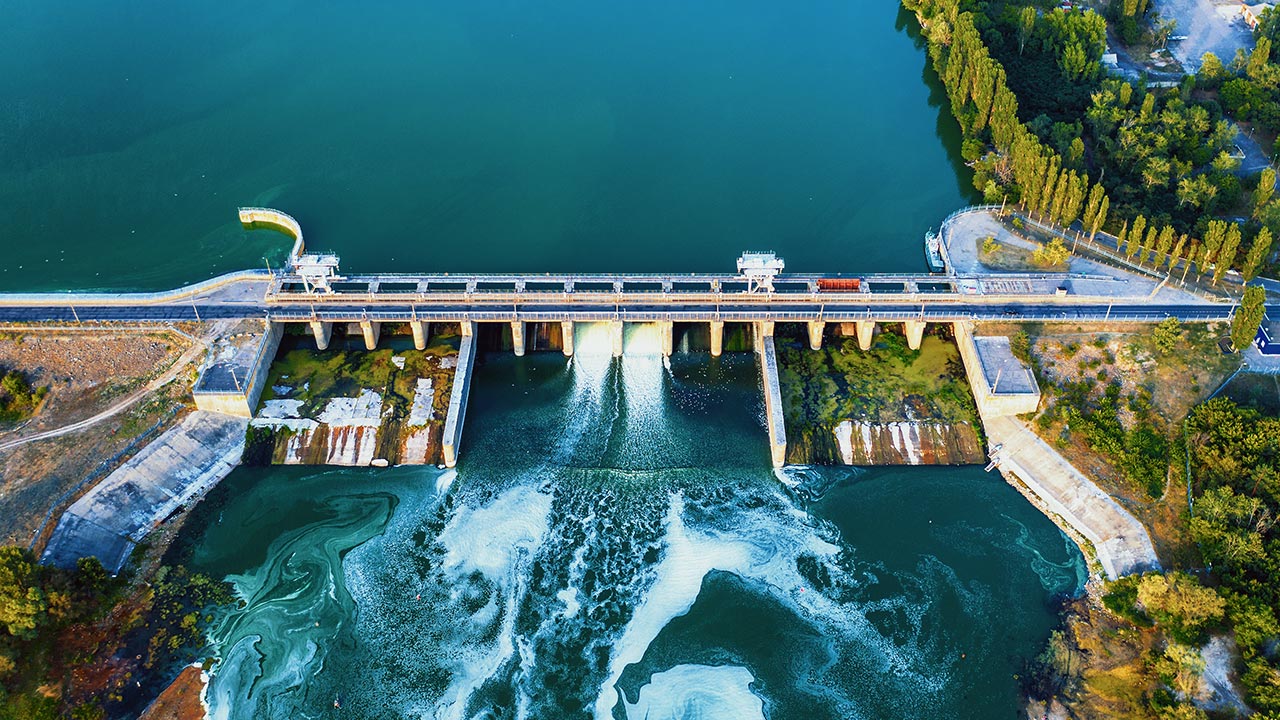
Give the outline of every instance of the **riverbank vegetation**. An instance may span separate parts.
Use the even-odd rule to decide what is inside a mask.
[[[175,663],[185,663],[203,644],[203,630],[211,607],[232,602],[228,586],[180,566],[143,563],[138,574],[112,578],[95,559],[81,560],[75,570],[67,571],[38,564],[23,548],[0,546],[0,720],[88,720],[136,713],[146,701],[142,689],[167,678]]]
[[[1182,324],[1170,319],[1157,325],[1114,325],[1103,335],[1070,325],[1007,326],[1013,350],[1034,368],[1043,396],[1040,410],[1032,419],[1031,426],[1062,455],[1114,497],[1149,528],[1161,558],[1190,559],[1192,555],[1181,514],[1186,502],[1176,490],[1176,475],[1170,473],[1179,463],[1181,420],[1240,366],[1238,356],[1223,354],[1218,344],[1229,331],[1225,325]]]
[[[5,371],[0,367],[0,424],[9,424],[23,421],[32,416],[38,409],[49,391],[48,386],[33,387],[26,374],[18,370]]]
[[[974,171],[974,184],[988,202],[1015,204],[1030,215],[1056,226],[1073,227],[1090,237],[1102,229],[1120,237],[1131,257],[1140,254],[1158,266],[1196,268],[1196,273],[1214,272],[1216,281],[1228,269],[1273,268],[1271,238],[1280,228],[1280,218],[1250,211],[1268,206],[1271,186],[1255,177],[1241,181],[1233,151],[1236,131],[1216,100],[1197,91],[1196,79],[1189,78],[1176,88],[1151,88],[1106,75],[1100,60],[1106,47],[1106,19],[1091,10],[1044,8],[1035,3],[1015,1],[979,3],[968,0],[903,0],[903,6],[916,13],[928,42],[930,58],[947,91],[952,111],[964,135],[962,154]],[[1143,11],[1125,1],[1115,16],[1136,24]],[[1235,244],[1210,241],[1208,234],[1219,235],[1215,221],[1236,234]]]
[[[1195,557],[1176,563],[1180,570],[1129,577],[1107,584],[1100,608],[1081,601],[1071,607],[1063,630],[1055,635],[1044,657],[1029,673],[1033,695],[1045,699],[1057,694],[1074,711],[1087,716],[1150,718],[1190,718],[1233,717],[1252,708],[1262,718],[1280,717],[1280,540],[1275,523],[1280,515],[1280,418],[1218,398],[1197,406],[1188,414],[1176,449],[1185,461],[1179,477],[1191,502],[1182,517]],[[1077,658],[1073,669],[1052,661],[1063,654]]]

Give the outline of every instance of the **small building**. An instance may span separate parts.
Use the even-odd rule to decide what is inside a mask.
[[[1251,29],[1256,29],[1261,19],[1262,12],[1273,9],[1272,3],[1262,3],[1252,4],[1241,2],[1241,14],[1246,24]]]
[[[1280,323],[1275,323],[1268,327],[1268,323],[1264,322],[1260,327],[1253,343],[1260,353],[1264,355],[1280,355],[1280,327]]]
[[[770,292],[774,291],[773,280],[786,266],[783,260],[771,252],[744,252],[737,261],[737,269],[748,282],[748,291],[753,292],[759,289],[764,289]]]

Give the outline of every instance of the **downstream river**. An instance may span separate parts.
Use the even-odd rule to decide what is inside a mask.
[[[582,326],[576,357],[487,355],[475,376],[462,462],[456,472],[424,468],[371,471],[308,469],[240,470],[204,507],[193,566],[230,579],[246,606],[220,619],[210,633],[223,661],[208,690],[214,718],[306,717],[748,719],[1014,718],[1018,707],[1017,672],[1038,652],[1054,621],[1052,598],[1077,591],[1083,580],[1083,561],[1072,543],[1011,487],[980,469],[786,469],[793,492],[769,468],[757,367],[751,354],[677,354],[664,364],[656,334],[641,325],[629,328],[627,355],[614,361],[606,327]]]
[[[729,271],[742,249],[775,249],[794,271],[923,270],[922,233],[971,198],[953,126],[908,20],[893,1],[544,2],[104,2],[14,4],[0,28],[0,169],[0,290],[166,287],[281,259],[285,248],[277,234],[243,231],[234,220],[237,205],[274,205],[301,219],[311,245],[339,251],[346,271]],[[1085,568],[1075,546],[1016,492],[979,468],[770,470],[757,370],[750,355],[681,353],[664,363],[647,328],[629,328],[627,355],[613,361],[605,338],[583,325],[577,357],[485,355],[475,376],[459,468],[239,469],[198,508],[190,563],[233,583],[244,605],[219,616],[209,635],[219,663],[208,694],[214,718],[1015,718],[1021,665],[1038,653],[1054,622],[1054,598],[1078,591]]]

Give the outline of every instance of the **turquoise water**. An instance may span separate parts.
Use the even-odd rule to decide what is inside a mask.
[[[246,605],[221,618],[210,631],[220,662],[210,688],[213,717],[651,718],[861,718],[1018,717],[1017,672],[1041,647],[1055,620],[1053,599],[1082,587],[1084,563],[1070,540],[998,477],[973,468],[787,470],[791,491],[769,467],[757,373],[751,354],[662,356],[646,352],[637,328],[625,358],[611,359],[607,332],[579,339],[579,353],[571,362],[553,354],[486,355],[475,376],[462,462],[456,472],[419,467],[386,470],[242,469],[223,484],[228,500],[203,510],[210,522],[194,550],[193,565],[231,580]]]
[[[276,206],[299,217],[313,246],[337,249],[350,271],[725,271],[743,249],[774,248],[798,271],[924,270],[921,235],[967,199],[968,176],[956,159],[958,136],[926,78],[926,62],[895,2],[587,2],[306,2],[300,0],[113,3],[89,0],[77,3],[9,2],[0,30],[0,238],[0,290],[106,287],[161,288],[282,258],[280,236],[240,229],[234,208],[254,204]]]
[[[969,198],[955,130],[896,2],[482,2],[105,2],[73,4],[10,2],[0,30],[0,290],[108,287],[159,288],[281,259],[285,247],[276,234],[243,231],[234,220],[237,205],[273,205],[299,217],[313,246],[338,250],[348,271],[727,271],[742,249],[774,248],[795,271],[922,269],[921,234]],[[192,565],[231,581],[244,605],[221,615],[208,632],[218,662],[208,696],[215,718],[859,718],[1016,717],[1019,664],[1037,653],[1053,622],[1052,598],[1079,589],[1083,561],[1065,536],[1003,482],[974,468],[770,471],[758,375],[750,355],[679,355],[664,364],[649,328],[632,327],[627,357],[611,360],[607,337],[583,325],[576,358],[485,356],[477,370],[459,469],[238,469],[199,509],[188,529]]]

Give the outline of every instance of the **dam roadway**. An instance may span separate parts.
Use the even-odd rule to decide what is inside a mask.
[[[0,300],[0,322],[171,322],[253,317],[278,322],[358,322],[364,320],[379,322],[459,322],[511,322],[600,321],[649,322],[658,321],[693,322],[721,321],[732,322],[848,322],[871,320],[886,322],[913,320],[948,322],[963,320],[1114,322],[1157,322],[1171,316],[1187,322],[1229,321],[1235,305],[1223,303],[1156,304],[1128,298],[1114,302],[1060,303],[1051,298],[969,302],[939,298],[921,302],[889,297],[859,302],[782,301],[739,303],[727,298],[723,304],[638,301],[551,302],[540,299],[506,304],[476,302],[396,303],[280,303],[204,300],[195,302],[162,304],[82,304],[65,295],[63,301],[11,304]],[[1280,305],[1269,305],[1269,313],[1280,313]]]

